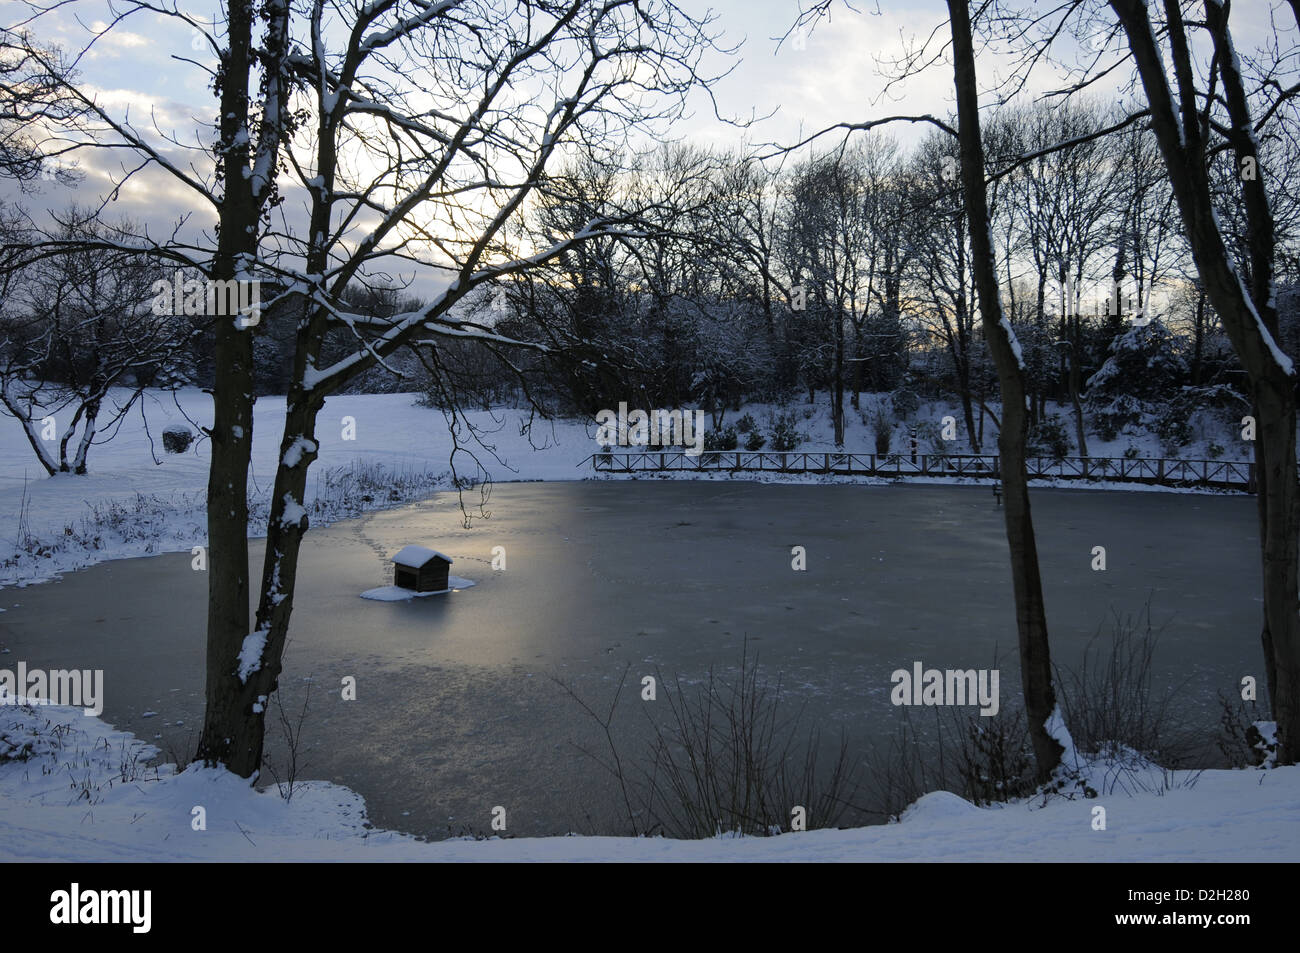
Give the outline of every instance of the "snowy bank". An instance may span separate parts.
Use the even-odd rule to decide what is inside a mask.
[[[819,830],[764,838],[723,837],[699,841],[584,836],[423,842],[406,835],[369,828],[362,798],[346,788],[325,782],[298,782],[288,802],[273,787],[260,793],[229,773],[192,766],[183,772],[142,766],[156,750],[78,709],[0,707],[0,859],[7,862],[192,861],[573,861],[661,862],[883,861],[1294,862],[1300,859],[1300,766],[1261,771],[1150,772],[1150,783],[1110,784],[1097,799],[1037,799],[981,809],[948,792],[929,793],[907,810],[899,823],[840,831]],[[1105,830],[1097,829],[1097,807],[1105,807]]]

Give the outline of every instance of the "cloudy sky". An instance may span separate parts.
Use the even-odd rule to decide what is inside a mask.
[[[922,41],[946,19],[940,0],[855,0],[852,8],[841,3],[812,30],[793,30],[801,8],[796,0],[681,0],[684,9],[697,13],[712,8],[724,46],[741,45],[734,61],[715,56],[710,65],[716,70],[733,69],[714,89],[719,112],[732,117],[768,116],[743,132],[714,118],[713,106],[703,95],[694,98],[694,115],[674,128],[677,136],[725,146],[746,137],[755,142],[791,142],[828,125],[898,113],[950,113],[953,100],[951,70],[945,60],[885,95],[880,57],[897,56],[905,43]],[[84,52],[78,64],[86,84],[97,91],[100,101],[128,116],[139,127],[155,126],[175,138],[179,146],[195,146],[197,123],[210,121],[215,108],[206,72],[184,59],[212,60],[200,36],[175,19],[136,11]],[[169,229],[183,213],[194,211],[193,224],[212,220],[208,209],[195,209],[188,194],[165,176],[156,174],[137,177],[114,199],[113,212],[150,224],[153,230]],[[75,0],[32,22],[35,34],[72,52],[85,48],[88,28],[100,28],[124,9],[99,0]],[[78,189],[47,182],[22,200],[35,213],[107,193],[111,176],[130,158],[101,153],[81,165],[86,178]],[[1269,31],[1269,13],[1278,1],[1257,0],[1235,6],[1233,20],[1240,47],[1252,45]],[[1010,62],[993,51],[984,51],[978,63],[982,82],[990,83],[1007,71]],[[29,4],[5,0],[0,3],[0,21],[12,26],[31,14]],[[211,20],[219,4],[202,2],[182,5],[194,18]],[[905,143],[920,135],[920,127],[900,125],[890,132]],[[1052,75],[1037,75],[1030,87],[1039,91],[1052,85]],[[200,166],[205,160],[196,149],[193,159]],[[1115,84],[1103,92],[1117,96]],[[1292,24],[1289,11],[1281,24]]]

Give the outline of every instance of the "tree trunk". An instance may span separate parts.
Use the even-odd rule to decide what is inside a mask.
[[[213,416],[207,507],[209,587],[206,668],[206,712],[195,759],[212,766],[221,765],[243,777],[255,777],[260,767],[262,744],[260,717],[255,717],[239,676],[240,656],[249,637],[248,478],[253,432],[253,330],[240,328],[234,318],[226,317],[215,321]],[[257,211],[249,178],[241,173],[248,167],[248,81],[252,65],[251,34],[253,15],[251,3],[229,2],[229,48],[224,52],[221,88],[220,151],[226,158],[217,252],[212,273],[216,280],[234,279],[240,272],[240,256],[254,253]]]
[[[1070,345],[1069,393],[1075,418],[1076,437],[1079,455],[1084,458],[1088,457],[1083,412],[1080,396],[1082,385],[1082,370],[1080,364],[1080,356],[1082,349],[1081,316],[1076,316],[1073,322]]]
[[[977,84],[967,0],[948,0],[953,44],[953,61],[959,123],[963,188],[972,248],[972,267],[985,335],[997,370],[1003,406],[999,439],[1001,474],[1004,490],[1004,514],[1011,558],[1024,697],[1038,780],[1045,783],[1059,764],[1066,747],[1048,727],[1049,720],[1057,722],[1057,731],[1061,731],[1053,686],[1048,635],[1029,496],[1024,451],[1028,425],[1025,401],[1024,370],[1011,326],[1002,315],[984,183],[984,157],[979,123]]]
[[[1300,497],[1297,490],[1295,372],[1290,360],[1277,349],[1277,316],[1272,304],[1272,221],[1261,175],[1242,184],[1250,229],[1253,291],[1248,296],[1215,217],[1195,88],[1195,75],[1179,4],[1168,0],[1165,5],[1174,71],[1181,105],[1176,106],[1144,2],[1140,0],[1109,0],[1123,27],[1148,100],[1151,120],[1204,291],[1218,315],[1249,378],[1257,417],[1256,452],[1264,595],[1263,651],[1279,739],[1278,763],[1289,764],[1300,760],[1300,595],[1297,591],[1297,569],[1300,564]],[[1214,41],[1233,129],[1232,141],[1239,160],[1256,154],[1253,133],[1228,29],[1219,6],[1206,3],[1206,25]]]
[[[835,335],[834,378],[832,392],[832,409],[834,437],[836,447],[843,447],[845,438],[845,410],[844,406],[845,386],[844,370],[845,356],[844,324],[842,316],[837,309],[835,315],[836,324]]]

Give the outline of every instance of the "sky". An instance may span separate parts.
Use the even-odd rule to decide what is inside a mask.
[[[673,137],[723,147],[742,141],[789,144],[830,125],[901,113],[946,115],[953,109],[952,70],[945,60],[887,93],[879,58],[897,55],[906,42],[922,40],[946,20],[945,4],[937,0],[839,0],[814,29],[795,28],[802,0],[679,0],[683,8],[696,16],[711,8],[722,47],[740,46],[736,57],[713,56],[706,65],[726,75],[713,87],[718,113],[733,120],[759,119],[746,129],[716,119],[710,98],[700,93],[691,100],[692,114],[672,127]],[[83,54],[79,64],[84,81],[107,103],[140,125],[156,124],[186,146],[194,146],[196,121],[209,121],[216,110],[207,74],[185,58],[209,61],[202,38],[183,24],[151,12],[135,12]],[[155,235],[171,228],[181,216],[191,212],[190,225],[212,222],[210,210],[196,207],[187,191],[163,174],[139,176],[112,199],[110,213],[148,224]],[[111,175],[129,163],[128,157],[100,152],[81,164],[85,179],[76,188],[48,182],[22,200],[35,215],[109,193]],[[75,0],[34,22],[36,35],[75,50],[84,46],[85,28],[111,20],[114,8],[103,0]],[[1251,45],[1267,31],[1269,12],[1279,0],[1254,0],[1234,6],[1233,21],[1240,47]],[[995,51],[983,50],[976,62],[985,84],[1006,73],[1010,62]],[[29,3],[0,1],[0,22],[13,25],[28,16]],[[888,133],[908,145],[929,127],[898,123]],[[211,19],[220,5],[205,0],[181,6],[197,19]],[[1052,76],[1036,75],[1029,88],[1041,91],[1049,86]],[[1100,92],[1119,96],[1118,82]],[[205,158],[196,151],[193,160],[201,165]]]

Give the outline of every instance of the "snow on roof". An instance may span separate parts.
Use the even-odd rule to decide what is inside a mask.
[[[453,562],[452,558],[432,549],[417,545],[408,545],[398,552],[393,558],[394,563],[405,567],[418,569],[422,567],[435,557],[441,558],[449,564]]]

